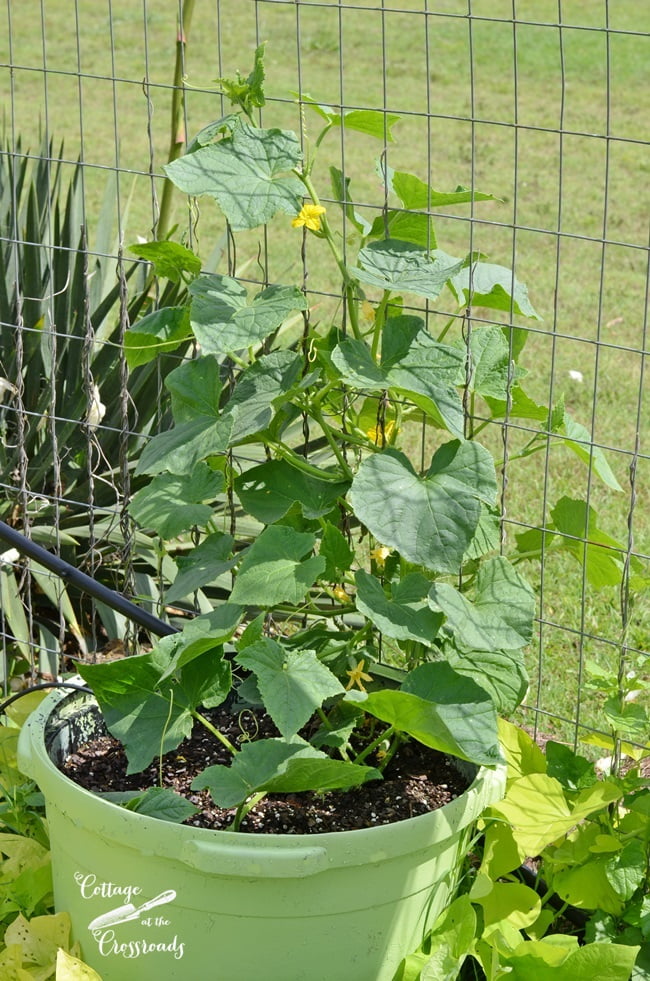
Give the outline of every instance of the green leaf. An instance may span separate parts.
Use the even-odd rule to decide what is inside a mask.
[[[154,360],[159,354],[176,350],[182,342],[191,340],[191,333],[187,307],[164,307],[145,316],[124,334],[124,347],[127,364],[130,370]]]
[[[289,173],[299,164],[301,157],[299,141],[294,133],[277,129],[261,129],[242,122],[233,131],[232,136],[203,147],[165,166],[164,170],[175,185],[188,194],[195,196],[207,194],[216,198],[225,216],[235,231],[253,228],[266,223],[279,211],[295,216],[301,209],[304,188],[300,181]]]
[[[165,470],[182,475],[193,469],[199,461],[211,456],[225,453],[230,442],[233,422],[232,416],[216,419],[212,416],[200,416],[189,422],[183,423],[166,432],[157,435],[144,447],[135,471],[136,474],[158,474]]]
[[[624,844],[621,851],[609,860],[606,867],[606,875],[610,884],[620,898],[625,901],[629,901],[637,890],[645,883],[647,870],[647,859],[646,850],[642,842],[636,839],[632,839]]]
[[[369,237],[376,238],[401,240],[412,243],[428,250],[436,249],[437,245],[434,223],[432,218],[428,215],[410,211],[397,211],[389,209],[385,214],[378,215],[366,232]]]
[[[284,460],[272,460],[248,470],[235,479],[235,490],[244,509],[263,524],[271,524],[284,517],[295,504],[299,505],[304,516],[309,519],[322,517],[330,512],[339,498],[344,496],[349,486],[348,482],[342,481],[320,480],[299,470]]]
[[[458,652],[451,649],[445,652],[450,664],[457,672],[473,679],[490,695],[498,712],[506,714],[512,713],[523,701],[529,686],[529,678],[522,653],[518,651],[484,651]]]
[[[259,344],[280,327],[292,311],[306,309],[307,304],[304,295],[297,287],[271,286],[260,292],[249,302],[247,291],[238,281],[216,274],[199,276],[190,287],[192,298],[190,309],[191,326],[204,354],[226,355]]]
[[[284,405],[289,399],[293,390],[300,387],[304,364],[301,356],[290,351],[274,351],[256,361],[242,373],[234,392],[224,409],[225,414],[233,420],[230,442],[233,445],[259,432],[268,426],[273,418],[276,407]]]
[[[585,569],[589,582],[596,588],[620,584],[622,575],[625,550],[624,546],[599,528],[597,512],[585,501],[562,497],[551,511],[554,526],[562,537],[560,541],[563,548],[571,554]]]
[[[359,266],[352,270],[357,279],[366,284],[379,287],[384,290],[413,293],[431,300],[436,300],[448,280],[462,270],[463,260],[454,258],[439,250],[429,253],[426,249],[398,239],[389,239],[370,244],[359,252],[358,258]]]
[[[401,316],[388,319],[383,331],[381,360],[378,365],[365,342],[351,338],[343,339],[332,353],[332,362],[345,382],[368,391],[381,391],[388,389],[411,400],[434,420],[435,424],[448,429],[457,437],[463,436],[463,412],[461,399],[456,389],[457,377],[464,363],[464,354],[454,348],[438,343],[428,334],[420,317]]]
[[[461,895],[440,916],[436,922],[428,941],[429,956],[421,967],[420,981],[456,981],[459,970],[472,949],[477,925],[476,918],[469,896]]]
[[[471,374],[469,382],[469,390],[484,397],[490,397],[497,400],[506,400],[516,375],[507,340],[499,326],[492,326],[474,328],[470,334]]]
[[[531,588],[504,557],[499,556],[486,560],[481,566],[477,575],[475,601],[469,601],[466,596],[447,583],[437,582],[432,585],[428,598],[433,609],[441,611],[446,617],[445,627],[453,633],[456,642],[461,648],[472,651],[516,650],[528,644],[532,637],[535,608],[535,596]]]
[[[355,575],[357,590],[356,604],[358,611],[369,618],[384,635],[400,640],[413,640],[431,646],[438,632],[443,616],[434,614],[425,603],[430,584],[429,580],[417,573],[410,574],[398,583],[391,585],[391,596],[387,596],[379,580],[362,570],[358,570]]]
[[[170,372],[165,380],[165,386],[172,395],[172,414],[176,423],[192,421],[198,417],[211,417],[215,419],[219,417],[219,406],[222,388],[220,378],[220,370],[218,362],[211,356],[202,356],[184,363]]]
[[[249,116],[254,108],[262,108],[265,104],[263,85],[265,77],[264,58],[265,42],[256,48],[255,52],[253,69],[246,79],[242,79],[238,71],[234,80],[221,77],[216,80],[225,96],[229,98],[232,104],[240,106]]]
[[[338,528],[326,521],[322,534],[319,551],[319,555],[325,559],[327,564],[322,578],[332,582],[338,581],[343,573],[350,569],[355,558],[355,554],[347,539]]]
[[[524,941],[511,952],[501,952],[500,965],[502,972],[507,971],[508,981],[596,981],[628,981],[639,948],[609,943],[596,943],[578,947],[575,938],[556,936],[535,941]]]
[[[491,454],[476,442],[456,440],[445,444],[436,451],[428,471],[423,478],[418,476],[405,456],[392,450],[375,453],[362,463],[352,485],[349,497],[355,514],[379,541],[397,550],[408,560],[439,572],[457,572],[477,527],[481,512],[480,502],[493,503],[496,497],[496,478]]]
[[[593,441],[587,429],[572,419],[567,413],[563,414],[564,443],[570,449],[585,463],[594,470],[594,471],[607,486],[618,491],[622,489],[611,469],[604,452],[600,447],[594,445]]]
[[[318,660],[314,652],[309,650],[295,651],[287,650],[271,639],[266,639],[248,646],[236,656],[237,663],[256,674],[258,688],[266,709],[284,737],[289,737],[296,734],[326,699],[343,693],[344,689],[334,674]]]
[[[592,762],[574,752],[569,746],[549,740],[546,745],[545,749],[547,760],[547,772],[549,776],[557,779],[567,790],[574,791],[582,790],[597,781],[597,776]]]
[[[197,813],[199,809],[188,800],[170,788],[162,787],[150,787],[143,793],[134,796],[126,806],[130,810],[154,818],[180,824],[190,817]]]
[[[218,532],[208,536],[186,556],[180,556],[176,561],[178,573],[173,583],[165,594],[166,602],[172,603],[189,596],[231,569],[238,560],[236,556],[231,558],[234,541],[232,536]]]
[[[245,606],[250,605],[265,607],[284,602],[297,603],[301,601],[318,576],[324,571],[326,564],[325,558],[318,556],[305,557],[315,546],[315,535],[298,532],[289,527],[272,525],[264,529],[244,555],[231,596],[232,602]]]
[[[302,741],[287,742],[282,740],[264,739],[244,744],[229,767],[219,766],[208,767],[192,784],[192,789],[208,788],[216,803],[222,807],[237,807],[254,793],[296,793],[309,790],[320,791],[335,789],[349,789],[371,779],[381,779],[380,770],[332,759]]]
[[[370,223],[360,214],[356,211],[352,202],[350,190],[350,177],[344,177],[343,172],[334,166],[330,166],[330,178],[334,197],[342,206],[346,218],[357,230],[364,238],[370,231]]]
[[[389,187],[398,197],[406,209],[424,209],[429,210],[436,207],[467,203],[474,201],[502,200],[491,194],[469,189],[460,185],[452,192],[444,192],[435,190],[416,176],[405,172],[394,171],[391,167],[382,167],[382,176],[387,182]]]
[[[212,507],[201,502],[212,501],[224,489],[224,475],[214,471],[201,461],[188,476],[162,473],[134,495],[131,501],[131,514],[143,528],[151,528],[163,539],[173,538],[196,525],[204,527],[213,515]]]
[[[532,306],[528,298],[528,291],[526,285],[519,282],[512,271],[506,267],[478,261],[469,265],[463,264],[461,269],[451,275],[449,284],[461,305],[470,304],[475,307],[482,307],[501,310],[536,319],[541,319]]]
[[[186,273],[193,277],[198,275],[201,271],[201,260],[188,248],[178,243],[171,241],[153,241],[144,243],[138,243],[128,247],[129,251],[153,264],[155,276],[168,278],[171,282],[178,283],[184,278],[183,274]]]
[[[460,675],[444,662],[422,664],[408,675],[400,690],[382,690],[369,693],[361,703],[363,710],[415,738],[427,746],[477,764],[494,765],[502,760],[498,743],[496,714],[491,699],[475,682]]]
[[[395,142],[391,131],[394,124],[400,120],[400,115],[379,110],[358,109],[346,111],[342,114],[328,105],[320,103],[302,92],[299,96],[300,102],[317,112],[319,116],[333,126],[354,130],[369,135],[386,142]]]

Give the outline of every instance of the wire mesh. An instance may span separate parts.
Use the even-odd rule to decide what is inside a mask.
[[[123,334],[147,302],[170,302],[128,246],[170,232],[198,248],[211,266],[261,284],[300,281],[310,299],[310,321],[347,316],[334,268],[315,278],[310,242],[289,248],[277,227],[232,240],[215,209],[165,197],[163,164],[182,151],[188,137],[228,108],[214,90],[214,78],[248,71],[256,44],[267,42],[267,103],[260,118],[305,134],[305,114],[294,93],[308,94],[341,112],[371,108],[383,113],[384,134],[378,145],[341,126],[332,163],[352,182],[355,207],[371,221],[388,213],[387,168],[416,174],[436,188],[470,187],[501,200],[434,209],[437,240],[454,255],[478,251],[517,270],[543,319],[523,322],[507,304],[500,316],[476,306],[461,312],[430,301],[422,308],[430,321],[461,317],[466,344],[474,326],[510,323],[510,344],[527,344],[530,397],[564,409],[585,428],[572,430],[583,464],[558,444],[553,427],[510,414],[496,424],[466,403],[467,434],[480,433],[501,459],[502,546],[539,527],[541,560],[524,563],[539,598],[537,643],[528,655],[531,686],[523,712],[531,724],[570,738],[604,725],[588,685],[592,662],[617,673],[644,672],[649,635],[647,386],[649,261],[647,189],[650,95],[641,83],[650,46],[650,10],[626,0],[441,0],[340,0],[198,0],[158,5],[146,0],[42,0],[26,3],[6,0],[0,44],[0,94],[4,109],[0,185],[3,280],[0,363],[1,518],[162,616],[169,573],[154,542],[136,527],[130,513],[134,461],[147,439],[169,423],[164,381],[174,358],[129,376],[123,352]],[[66,588],[9,549],[0,556],[2,683],[9,688],[27,665],[33,676],[57,673],[68,655],[133,641],[126,619]],[[577,499],[585,502],[584,534],[561,530],[559,511]],[[611,550],[610,579],[592,563],[594,545]],[[422,427],[422,466],[431,454],[431,433]],[[542,431],[542,451],[528,457],[529,444]],[[343,208],[340,231],[345,250],[349,217]]]

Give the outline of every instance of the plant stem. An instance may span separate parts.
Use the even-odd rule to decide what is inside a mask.
[[[234,831],[239,831],[242,822],[250,811],[250,810],[254,808],[258,802],[266,796],[266,792],[262,791],[255,794],[246,801],[239,805],[232,823],[231,828]]]
[[[321,215],[321,230],[328,244],[343,278],[344,290],[347,301],[347,308],[354,337],[358,340],[363,339],[359,326],[357,304],[355,293],[355,282],[350,275],[346,265],[337,247],[326,217]],[[301,180],[315,205],[320,206],[320,201],[318,195],[311,180],[310,173],[293,171]]]
[[[377,360],[381,335],[385,320],[385,312],[391,294],[389,290],[384,290],[383,296],[375,312],[371,352],[373,360]]]
[[[296,468],[306,474],[321,480],[336,482],[341,481],[342,477],[341,473],[332,473],[321,469],[311,464],[303,457],[281,443],[276,443],[269,441],[268,446],[276,452],[280,457],[284,459]]]
[[[181,16],[177,30],[176,53],[172,94],[170,142],[167,162],[170,163],[179,157],[186,143],[185,122],[185,96],[183,86],[183,79],[185,59],[185,50],[195,4],[195,0],[183,0]],[[163,240],[168,233],[170,224],[171,204],[174,186],[169,177],[165,177],[159,215],[156,225],[156,237]]]
[[[393,726],[390,726],[377,737],[360,753],[356,757],[353,761],[355,764],[359,764],[364,760],[382,743],[388,739],[390,740],[396,731]]]
[[[205,727],[231,754],[236,755],[237,751],[236,749],[223,733],[210,723],[208,719],[196,710],[191,710],[191,715]]]

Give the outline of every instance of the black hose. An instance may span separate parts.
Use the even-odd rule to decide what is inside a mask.
[[[0,714],[1,716],[9,705],[21,698],[35,691],[54,688],[66,688],[93,694],[92,690],[86,686],[76,684],[72,682],[45,682],[34,685],[15,693],[0,703]]]
[[[0,539],[14,547],[22,554],[34,560],[62,579],[76,586],[83,591],[157,636],[165,636],[179,632],[176,628],[140,608],[115,591],[110,589],[32,541],[0,520]]]

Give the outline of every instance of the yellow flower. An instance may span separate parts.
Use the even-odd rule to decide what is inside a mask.
[[[384,424],[383,431],[383,441],[382,440],[382,431],[380,426],[376,427],[373,427],[366,431],[366,434],[373,442],[376,446],[381,441],[389,442],[396,428],[394,421],[389,421]]]
[[[342,586],[337,586],[332,588],[332,596],[337,600],[342,603],[347,603],[350,601],[350,597]]]
[[[321,221],[320,216],[325,213],[326,209],[319,205],[305,204],[295,219],[292,220],[292,226],[297,227],[304,226],[313,231],[319,231],[321,227]]]
[[[373,680],[372,676],[368,674],[364,671],[365,663],[365,658],[356,663],[353,669],[346,672],[349,676],[350,680],[346,686],[346,690],[350,689],[356,684],[361,691],[366,691],[366,690],[362,682],[365,681],[369,682]]]
[[[370,556],[376,563],[379,568],[383,568],[386,560],[391,553],[391,549],[385,546],[380,545],[370,551]]]

